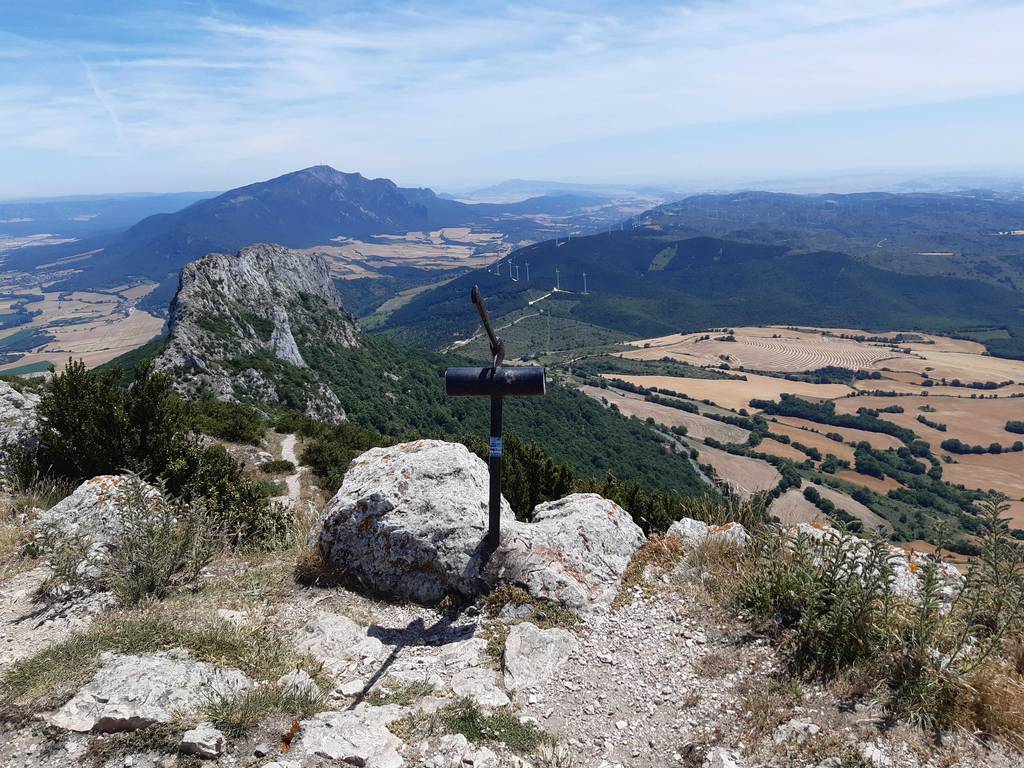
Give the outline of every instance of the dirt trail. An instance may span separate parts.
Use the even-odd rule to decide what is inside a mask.
[[[287,495],[278,498],[288,501],[293,504],[298,504],[301,497],[301,477],[302,469],[299,465],[299,461],[295,450],[296,442],[296,438],[294,434],[288,434],[283,437],[281,448],[281,458],[292,462],[295,466],[295,471],[286,477],[285,481],[287,488]]]

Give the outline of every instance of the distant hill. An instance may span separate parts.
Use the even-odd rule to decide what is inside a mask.
[[[1024,236],[1009,233],[1024,230],[1024,199],[979,189],[953,194],[908,194],[874,193],[806,195],[760,192],[692,196],[657,208],[644,215],[647,224],[678,235],[689,234],[783,246],[805,252],[832,250],[850,254],[875,266],[906,273],[976,279],[1024,292]]]
[[[663,188],[646,185],[635,186],[611,184],[594,184],[518,179],[509,179],[497,184],[467,192],[462,198],[485,201],[490,200],[512,200],[543,196],[572,194],[583,195],[605,199],[620,197],[648,196],[671,199],[677,196],[670,190]]]
[[[901,274],[876,268],[850,255],[833,251],[797,252],[785,246],[738,242],[705,237],[672,237],[657,225],[559,241],[542,242],[516,251],[508,259],[522,265],[518,282],[482,269],[420,295],[391,315],[383,328],[418,343],[441,345],[472,333],[476,320],[464,309],[470,285],[478,282],[496,316],[522,308],[555,285],[555,269],[559,268],[561,289],[576,292],[558,294],[545,300],[566,302],[571,318],[642,337],[718,326],[752,324],[808,324],[875,329],[955,331],[981,327],[1006,327],[1011,339],[993,343],[994,352],[1024,357],[1024,295],[977,281],[959,278]],[[582,272],[586,272],[589,295],[583,296]],[[531,282],[524,280],[528,261]]]
[[[369,179],[358,173],[343,173],[327,166],[316,166],[235,189],[194,203],[176,212],[149,216],[121,233],[54,247],[24,248],[7,256],[6,269],[31,269],[38,263],[96,250],[95,255],[74,264],[82,272],[66,281],[63,287],[92,287],[128,277],[145,277],[167,284],[158,295],[168,299],[182,265],[212,252],[234,252],[247,245],[259,242],[275,243],[294,248],[327,244],[337,237],[362,238],[455,226],[479,226],[507,233],[516,240],[537,239],[538,224],[524,217],[541,214],[564,216],[584,210],[597,199],[579,195],[562,195],[530,199],[511,204],[469,204],[443,198],[426,188],[401,188],[388,179]]]

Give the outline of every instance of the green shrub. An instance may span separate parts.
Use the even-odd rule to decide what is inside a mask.
[[[283,459],[278,459],[265,462],[259,466],[259,469],[266,474],[282,474],[295,472],[295,464],[289,460]]]
[[[132,382],[126,389],[118,385],[115,371],[88,372],[83,363],[70,361],[65,370],[55,376],[42,395],[38,408],[39,421],[38,442],[31,462],[41,472],[76,481],[127,469],[151,477],[158,476],[179,449],[184,435],[184,417],[181,403],[173,394],[169,377],[153,372],[150,362],[140,365]]]
[[[122,487],[122,493],[117,502],[117,546],[102,567],[103,577],[107,585],[123,604],[136,604],[149,597],[161,599],[173,592],[196,583],[202,571],[212,557],[215,543],[209,526],[206,508],[200,504],[186,504],[178,500],[147,496],[145,484],[133,474]]]
[[[232,546],[253,549],[267,549],[282,543],[292,529],[293,513],[288,506],[269,502],[261,485],[245,475],[240,464],[229,455],[222,446],[204,446],[195,441],[189,441],[167,468],[164,477],[168,491],[185,503],[205,505],[210,526]]]
[[[803,533],[791,540],[778,533],[761,536],[748,553],[733,593],[738,604],[756,624],[775,636],[796,674],[828,678],[850,674],[886,690],[886,703],[891,713],[937,730],[958,726],[1024,743],[1024,719],[1014,712],[1024,698],[1006,693],[1022,690],[1021,665],[1013,654],[1014,642],[1024,628],[1024,560],[1003,516],[1009,507],[1000,496],[984,499],[980,509],[980,553],[962,583],[951,591],[939,560],[931,556],[915,567],[919,584],[912,600],[892,595],[894,572],[890,547],[877,537],[860,543],[844,532],[818,540]]]
[[[214,400],[201,400],[188,403],[187,408],[189,426],[196,431],[231,442],[251,444],[255,445],[260,443],[266,431],[266,421],[256,409],[248,405],[237,403]]]

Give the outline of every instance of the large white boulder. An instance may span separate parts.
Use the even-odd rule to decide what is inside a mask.
[[[505,527],[499,547],[489,562],[486,577],[491,584],[505,582],[521,586],[533,596],[558,602],[576,611],[585,613],[609,608],[619,589],[623,574],[633,555],[645,541],[644,534],[627,512],[615,503],[596,494],[573,494],[562,499],[536,506],[530,523],[513,522]]]
[[[513,626],[507,638],[503,658],[505,688],[510,691],[540,686],[557,675],[558,671],[579,647],[579,642],[573,633],[563,629],[553,629],[543,630],[528,621]]]
[[[158,509],[163,499],[156,488],[142,481],[127,475],[100,475],[84,482],[70,495],[41,514],[35,523],[36,529],[41,533],[51,532],[74,538],[79,537],[87,539],[92,545],[111,545],[124,528],[123,507],[131,497],[133,483],[138,483],[142,503],[154,511]]]
[[[107,560],[127,527],[140,524],[148,518],[158,516],[163,508],[163,498],[157,489],[136,477],[128,475],[102,475],[83,482],[72,494],[39,515],[34,524],[36,547],[44,552],[63,542],[77,542],[83,557],[77,567],[77,572],[86,581],[99,575],[102,563]]]
[[[435,602],[454,592],[471,598],[480,592],[479,573],[485,554],[484,540],[488,516],[488,472],[485,463],[462,445],[433,440],[422,440],[368,451],[350,463],[342,487],[327,506],[318,544],[325,559],[373,591],[427,603]],[[513,520],[512,510],[503,499],[502,508],[503,526]]]
[[[49,717],[49,722],[56,727],[77,732],[106,732],[129,731],[155,724],[172,722],[175,712],[193,710],[208,702],[212,697],[232,695],[252,687],[253,682],[238,669],[221,669],[193,658],[183,649],[173,649],[165,652],[133,656],[106,652],[101,655],[101,666],[92,680],[54,714]]]

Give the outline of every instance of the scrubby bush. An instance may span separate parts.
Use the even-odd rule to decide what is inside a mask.
[[[269,505],[263,490],[222,447],[205,445],[191,434],[187,408],[172,390],[169,377],[154,372],[150,362],[141,363],[127,387],[120,386],[117,371],[87,371],[83,363],[71,361],[43,390],[38,409],[40,419],[34,447],[24,449],[7,465],[13,481],[23,483],[44,476],[56,482],[75,483],[102,474],[136,473],[147,481],[163,483],[169,495],[185,504],[205,508],[208,527],[226,541],[235,546],[269,547],[290,529],[290,512]],[[211,409],[209,413],[237,413],[241,411]]]
[[[122,492],[117,502],[117,545],[101,568],[107,587],[125,604],[136,604],[149,597],[161,599],[173,592],[194,584],[214,553],[215,540],[208,524],[207,512],[203,504],[186,504],[180,501],[147,494],[147,486],[137,475],[131,475],[122,487]]]
[[[846,533],[816,537],[802,533],[791,540],[776,532],[759,537],[749,550],[731,591],[737,605],[762,629],[777,639],[795,673],[816,678],[852,677],[885,690],[887,707],[896,715],[938,730],[958,726],[1020,742],[1024,721],[1014,713],[1024,699],[1022,669],[1012,651],[1024,625],[1024,567],[1021,550],[1008,533],[1005,500],[993,497],[982,503],[979,554],[963,582],[950,590],[939,559],[927,556],[917,570],[918,586],[913,599],[893,595],[894,571],[890,546],[878,537],[859,542]],[[1000,700],[992,691],[1017,692]]]
[[[237,403],[214,400],[201,400],[188,403],[187,412],[189,426],[196,431],[231,442],[256,445],[260,443],[266,431],[266,421],[256,409],[248,405]]]
[[[282,474],[294,472],[295,466],[292,461],[284,459],[278,459],[265,462],[259,465],[259,469],[266,474]]]

